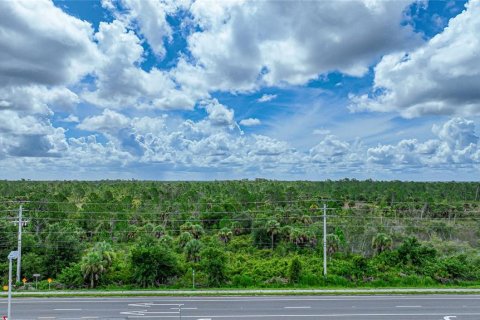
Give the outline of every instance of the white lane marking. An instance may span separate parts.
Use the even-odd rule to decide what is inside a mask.
[[[83,309],[77,308],[69,308],[67,309],[54,309],[52,310],[59,311],[80,311]]]
[[[445,315],[444,320],[451,320],[453,318],[458,318],[455,316],[446,316]]]
[[[196,310],[199,308],[195,307],[188,307],[186,308],[182,307],[181,310]]]
[[[423,306],[417,305],[405,305],[401,306],[396,306],[396,308],[420,308]]]
[[[418,317],[423,316],[442,316],[445,314],[433,313],[428,313],[406,314],[403,313],[397,314],[378,313],[380,314],[325,314],[307,315],[303,314],[297,315],[285,315],[281,314],[267,315],[229,315],[207,316],[203,316],[209,318],[203,318],[201,319],[226,318],[235,318],[239,319],[246,318],[277,318],[281,317],[304,318],[314,318],[333,317],[340,318],[365,317],[369,316],[374,317],[397,317],[414,316]],[[147,316],[149,315],[142,316],[138,316],[132,315],[127,318],[174,318],[178,319],[178,316]],[[480,313],[462,313],[461,315],[476,316],[480,316]],[[182,314],[182,318],[194,318],[198,320],[198,316],[183,316]]]
[[[131,303],[133,304],[128,304],[128,306],[141,307],[147,307],[151,306],[147,303]]]
[[[174,306],[178,307],[184,305],[182,304],[178,304],[168,303],[170,304],[163,303],[159,303],[149,302],[147,303],[132,303],[127,305],[130,306],[144,307],[157,306]]]
[[[177,311],[168,311],[154,312],[150,312],[146,310],[136,310],[138,311],[134,311],[120,312],[120,314],[129,315],[143,315],[141,316],[148,314],[178,314],[181,312]]]
[[[57,317],[38,317],[38,319],[54,319]]]
[[[200,319],[196,319],[199,320],[211,320],[211,318],[198,318]]]
[[[308,306],[288,306],[284,307],[284,309],[309,309],[312,307]]]
[[[96,316],[87,316],[83,317],[80,318],[84,319],[97,319],[100,317]]]

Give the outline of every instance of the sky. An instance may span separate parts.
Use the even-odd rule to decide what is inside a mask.
[[[215,0],[70,0],[0,0],[0,179],[65,180],[135,179],[144,180],[215,180],[260,178],[286,180],[358,179],[436,181],[479,181],[480,174],[480,0],[461,1],[365,0],[361,1]]]

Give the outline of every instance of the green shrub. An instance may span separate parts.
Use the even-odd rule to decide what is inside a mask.
[[[420,269],[429,261],[435,260],[437,253],[433,247],[424,245],[419,242],[416,238],[412,237],[405,240],[398,249],[398,256],[399,262],[405,266],[414,267]]]
[[[300,279],[299,284],[307,286],[317,286],[324,283],[323,278],[323,277],[310,273],[306,273],[302,275]]]
[[[247,275],[242,274],[240,275],[236,275],[232,277],[232,285],[236,287],[250,287],[254,286],[255,282],[254,281],[251,277]]]
[[[289,279],[290,283],[294,284],[298,283],[302,275],[302,265],[298,257],[295,257],[291,262],[289,270]]]
[[[61,283],[67,288],[78,288],[83,287],[84,283],[84,279],[82,274],[81,267],[80,263],[74,263],[67,267],[62,270],[61,274],[57,277],[57,282]]]
[[[146,246],[139,244],[133,248],[131,255],[131,264],[133,277],[133,281],[137,284],[143,287],[165,284],[170,277],[177,276],[180,272],[180,267],[177,259],[171,250],[161,245],[155,245],[153,244]]]
[[[225,283],[227,279],[226,272],[226,257],[225,253],[221,250],[216,248],[209,247],[202,251],[201,255],[202,259],[201,263],[203,271],[208,275],[208,285],[214,287],[220,286]]]

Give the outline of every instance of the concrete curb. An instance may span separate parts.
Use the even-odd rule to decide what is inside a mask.
[[[23,297],[65,296],[145,296],[191,296],[214,295],[220,296],[231,295],[320,295],[337,295],[360,294],[461,294],[480,294],[480,288],[403,288],[381,289],[367,289],[363,288],[361,289],[264,289],[252,290],[248,289],[242,290],[140,290],[98,291],[94,290],[88,291],[25,291],[13,292],[11,296],[18,297]],[[8,293],[1,293],[0,297],[6,297]]]

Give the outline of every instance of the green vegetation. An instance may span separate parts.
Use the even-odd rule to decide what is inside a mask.
[[[52,288],[191,288],[194,269],[196,287],[252,288],[259,287],[416,287],[446,285],[469,286],[480,285],[480,183],[424,182],[383,182],[348,180],[316,182],[285,182],[261,180],[249,180],[219,182],[154,182],[144,181],[58,182],[0,181],[0,258],[0,277],[5,285],[8,268],[6,257],[9,251],[16,248],[16,227],[13,223],[21,203],[27,221],[23,236],[23,275],[32,282],[34,273],[41,273],[40,289],[48,288],[47,277],[55,279]],[[327,205],[327,232],[328,276],[323,278],[323,204]]]

